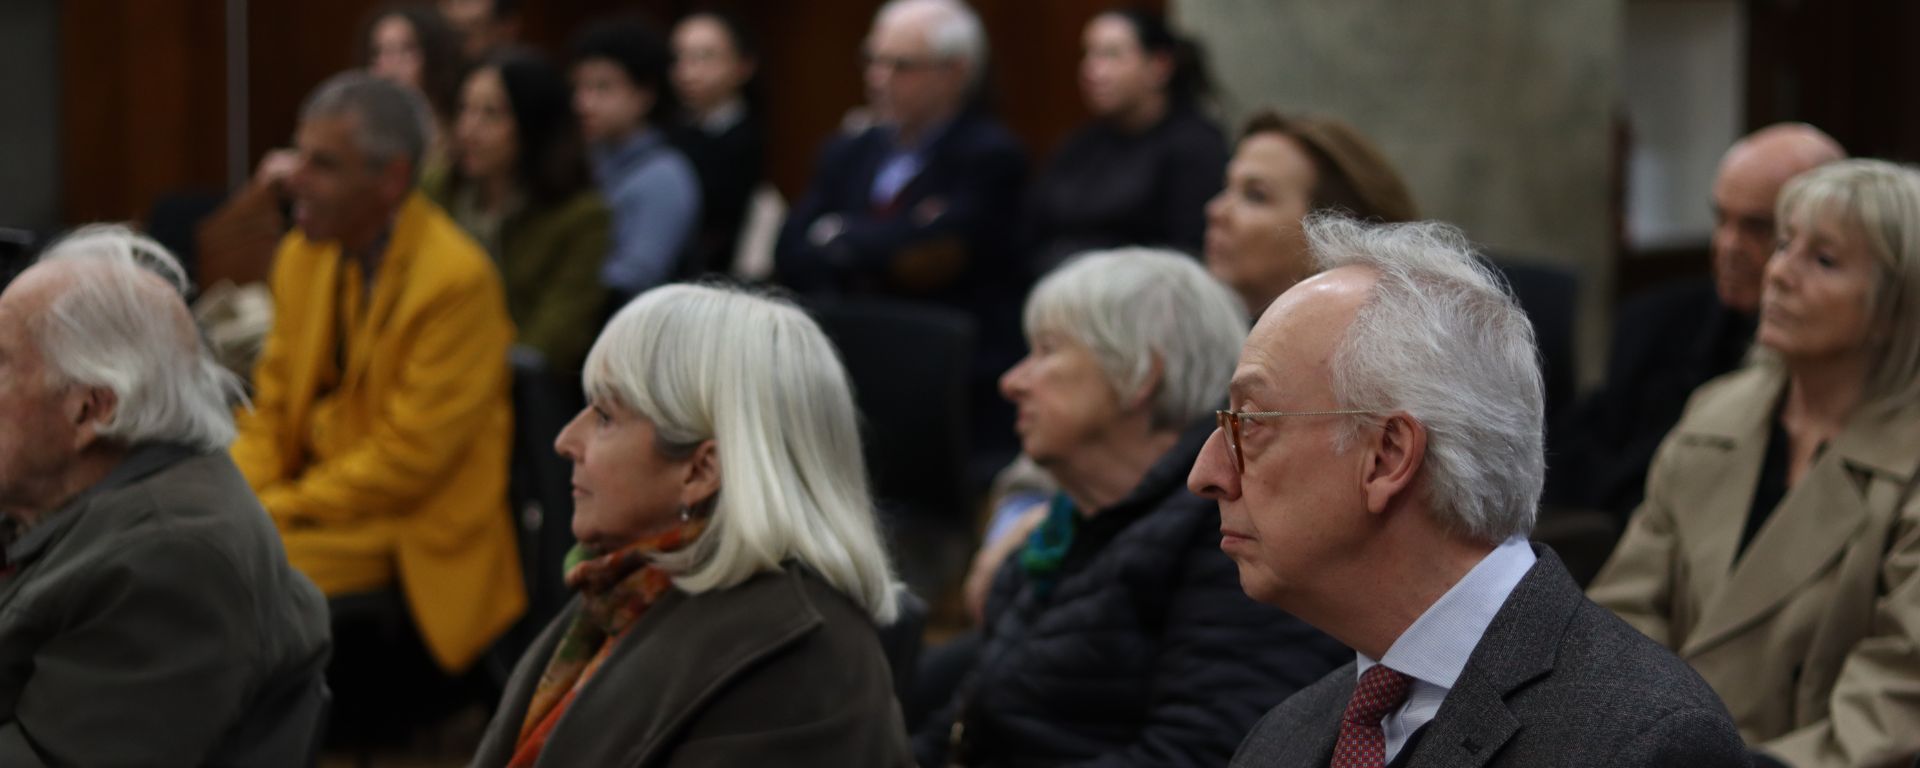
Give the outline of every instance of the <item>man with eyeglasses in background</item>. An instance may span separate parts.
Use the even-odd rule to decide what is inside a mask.
[[[787,219],[775,253],[777,279],[807,297],[881,297],[957,310],[974,319],[977,343],[970,389],[974,438],[998,438],[992,445],[1004,449],[996,468],[1013,455],[1012,412],[996,392],[996,378],[1022,354],[1018,313],[1025,287],[1014,240],[1027,173],[1026,153],[1005,127],[978,107],[976,96],[987,62],[987,41],[979,17],[961,0],[892,0],[879,10],[866,43],[864,77],[874,124],[860,131],[833,137],[822,150],[813,180]]]

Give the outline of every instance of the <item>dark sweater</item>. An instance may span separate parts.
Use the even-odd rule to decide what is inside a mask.
[[[1229,152],[1220,127],[1190,109],[1176,108],[1154,127],[1139,133],[1127,133],[1103,121],[1092,122],[1067,139],[1035,182],[1028,205],[1029,239],[1034,255],[1030,265],[1041,274],[1078,252],[1132,245],[1169,247],[1197,255],[1203,247],[1206,202],[1222,189]]]
[[[1124,500],[1081,522],[1051,589],[1036,589],[1015,556],[1000,570],[987,605],[981,658],[954,699],[915,736],[916,757],[927,767],[959,756],[966,765],[1221,766],[1262,713],[1351,657],[1331,639],[1284,612],[1255,603],[1241,591],[1236,564],[1219,550],[1219,508],[1185,490],[1185,477],[1214,423],[1195,423]],[[964,724],[966,755],[948,755],[949,732],[956,718]]]

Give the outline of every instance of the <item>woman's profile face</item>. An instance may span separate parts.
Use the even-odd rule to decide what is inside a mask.
[[[1090,21],[1083,34],[1083,55],[1080,66],[1080,82],[1083,98],[1090,112],[1101,118],[1110,118],[1133,112],[1167,86],[1168,65],[1164,57],[1151,56],[1144,50],[1131,23],[1119,15],[1103,14]]]
[[[1286,134],[1257,133],[1242,140],[1228,166],[1225,188],[1208,203],[1204,253],[1206,266],[1216,278],[1242,296],[1255,319],[1271,300],[1309,274],[1311,267],[1301,222],[1310,209],[1316,174],[1311,160],[1299,142]]]
[[[1100,442],[1122,419],[1121,399],[1107,379],[1092,350],[1066,334],[1041,330],[1030,335],[1030,352],[1000,378],[1001,393],[1018,408],[1015,429],[1021,440],[1023,451],[1041,465],[1048,466]]]
[[[1873,335],[1874,294],[1884,269],[1855,233],[1843,228],[1832,214],[1800,212],[1781,221],[1777,248],[1766,264],[1756,341],[1790,362],[1854,361],[1869,350]]]
[[[692,471],[692,459],[674,460],[661,453],[657,445],[654,424],[617,402],[595,400],[587,405],[563,430],[555,442],[556,451],[573,463],[572,479],[574,508],[572,530],[577,540],[594,552],[610,552],[676,525],[683,505],[683,494]]]
[[[404,16],[390,15],[377,20],[371,31],[370,54],[367,66],[369,74],[418,90],[422,88],[424,57],[411,23]]]

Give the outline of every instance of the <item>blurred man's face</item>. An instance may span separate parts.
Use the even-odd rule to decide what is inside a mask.
[[[1775,203],[1786,179],[1751,153],[1735,148],[1723,162],[1713,188],[1713,213],[1715,222],[1711,244],[1713,273],[1717,292],[1723,305],[1751,315],[1758,310],[1767,261],[1773,252],[1776,238]]]
[[[441,0],[438,4],[439,12],[459,34],[462,40],[464,54],[469,61],[477,61],[484,58],[488,52],[511,41],[517,31],[515,21],[503,20],[494,18],[494,0]]]
[[[54,284],[51,267],[42,265],[25,270],[0,296],[0,426],[0,479],[0,511],[31,510],[44,513],[46,482],[58,476],[79,450],[75,387],[56,386],[28,323],[45,312],[53,294]]]
[[[865,76],[870,105],[879,121],[900,127],[905,133],[919,133],[957,110],[964,95],[967,76],[965,68],[959,61],[935,56],[929,43],[925,21],[911,18],[887,18],[877,23],[867,42]]]
[[[408,187],[406,160],[397,159],[381,164],[372,164],[358,143],[359,117],[351,114],[315,117],[302,121],[295,138],[300,163],[288,179],[287,188],[292,199],[295,225],[312,241],[336,241],[351,249],[369,245],[389,223]]]
[[[609,58],[591,58],[574,65],[571,72],[575,109],[585,139],[591,143],[610,143],[620,141],[646,125],[646,116],[655,99],[652,91],[637,86],[624,69]]]

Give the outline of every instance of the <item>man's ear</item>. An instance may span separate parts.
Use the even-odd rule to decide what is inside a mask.
[[[117,396],[112,389],[105,387],[78,387],[69,394],[67,410],[74,423],[74,449],[80,452],[103,440],[99,432],[114,421],[118,405]]]
[[[1362,446],[1365,465],[1362,471],[1362,488],[1368,512],[1374,514],[1384,513],[1395,500],[1410,490],[1424,462],[1427,434],[1424,425],[1405,413],[1392,413],[1375,429],[1367,429],[1368,437]]]
[[[683,477],[682,502],[683,506],[697,509],[706,504],[719,492],[721,484],[720,462],[715,441],[708,439],[698,444],[687,461]]]

